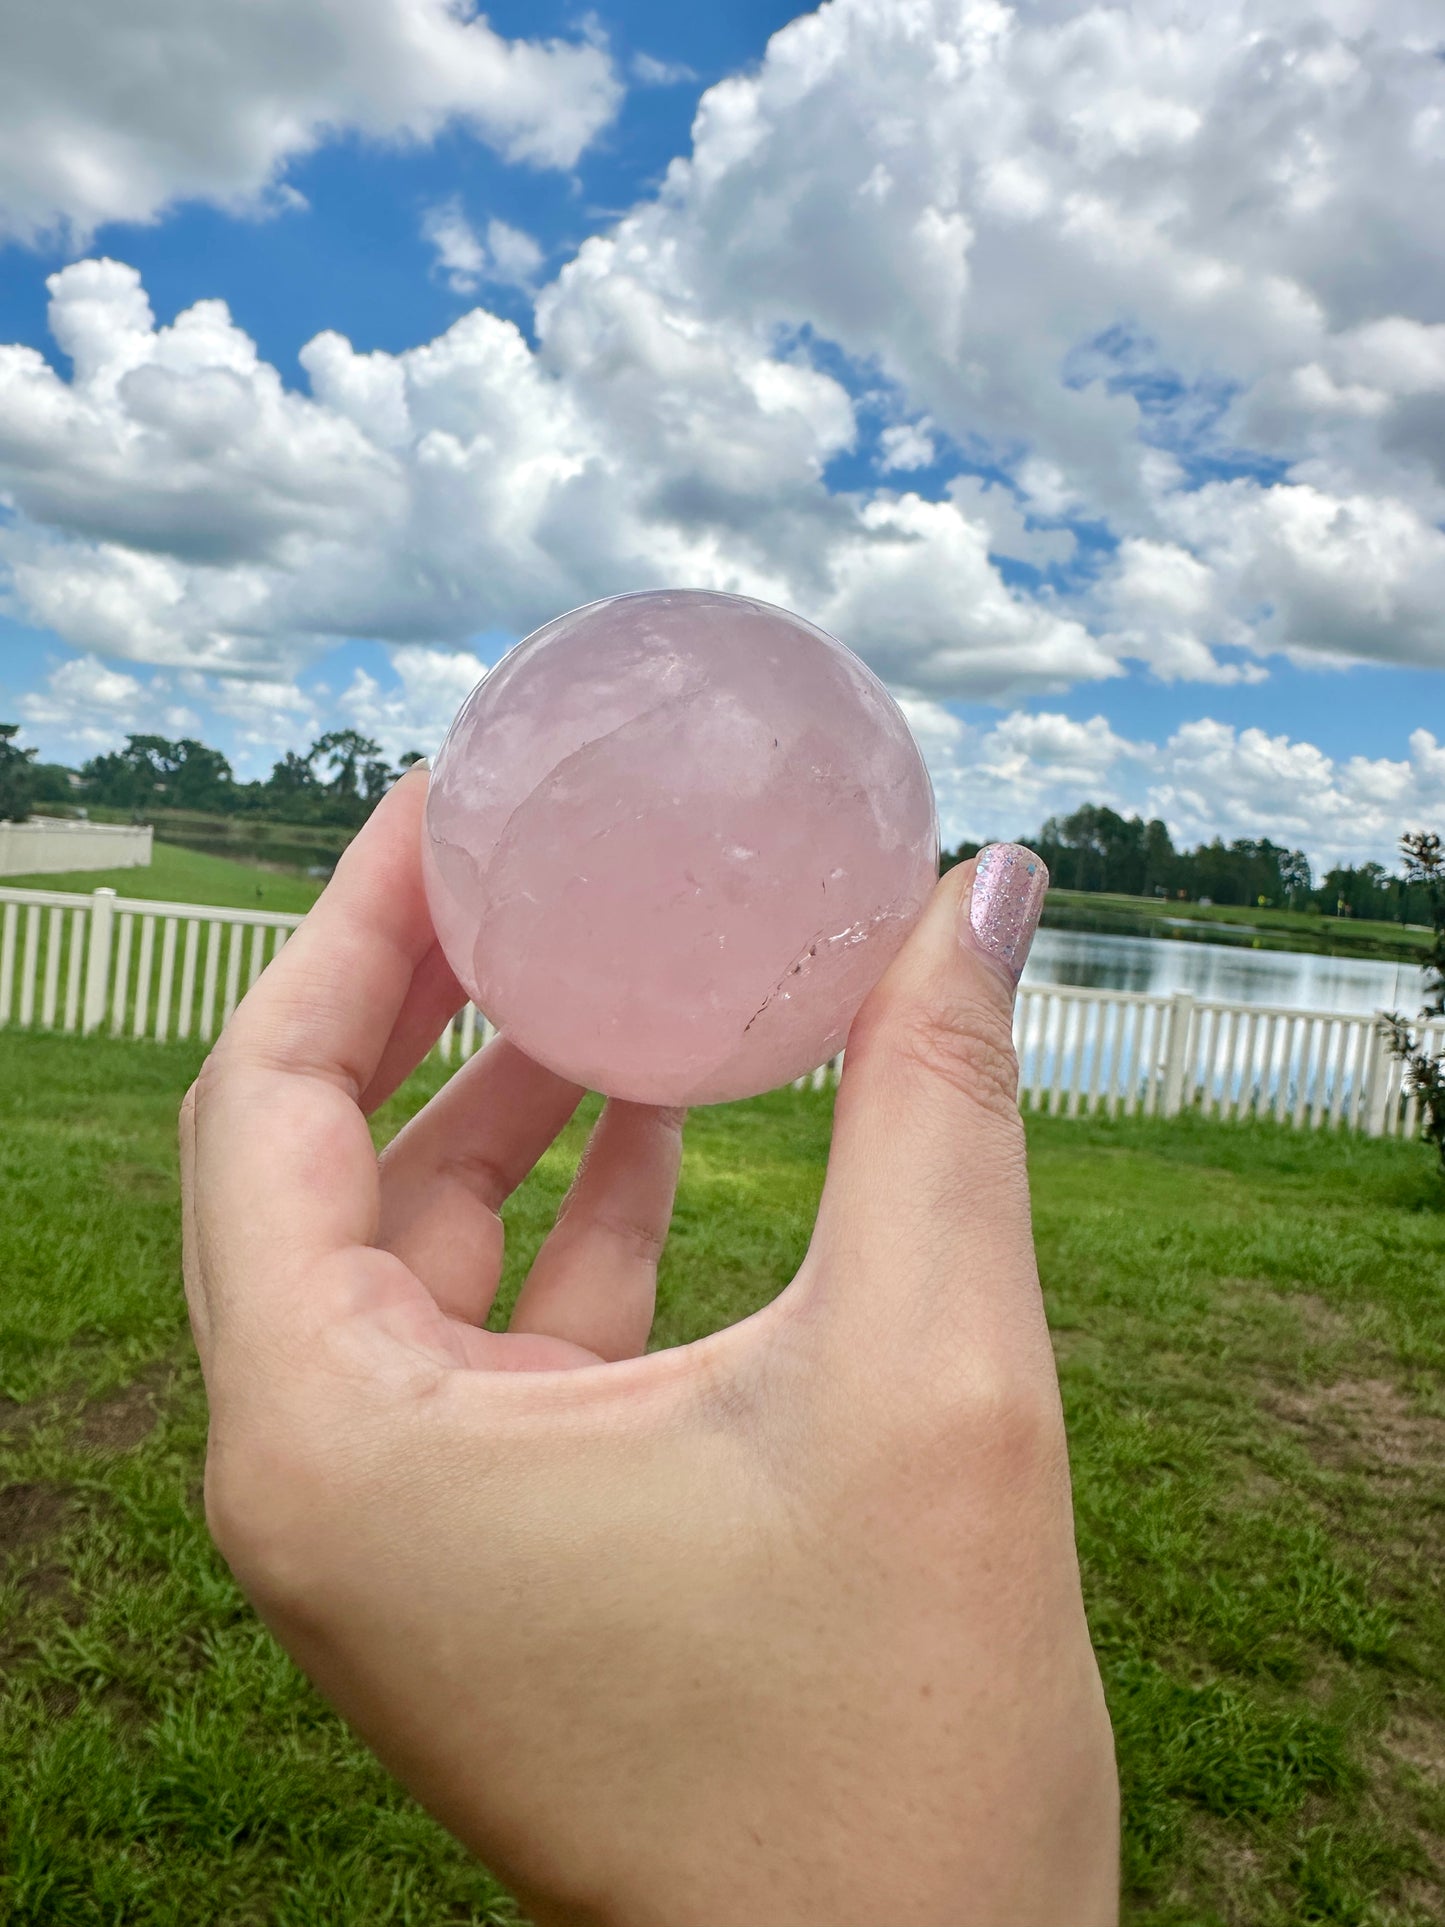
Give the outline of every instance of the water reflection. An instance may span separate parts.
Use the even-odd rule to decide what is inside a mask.
[[[1413,1011],[1421,1001],[1421,973],[1413,964],[1048,929],[1038,932],[1024,977],[1025,986],[1065,984],[1158,995],[1187,990],[1202,999],[1302,1010],[1368,1013],[1393,1007]]]

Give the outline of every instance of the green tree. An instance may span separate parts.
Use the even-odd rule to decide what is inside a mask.
[[[1419,1025],[1432,1017],[1445,1016],[1445,842],[1436,832],[1408,832],[1400,841],[1407,883],[1421,886],[1430,904],[1433,940],[1424,968],[1424,1001],[1418,1018],[1412,1022],[1400,1013],[1390,1013],[1381,1020],[1381,1029],[1390,1052],[1403,1064],[1405,1092],[1418,1098],[1421,1106],[1421,1136],[1434,1145],[1445,1177],[1445,1053],[1431,1053]]]
[[[1150,895],[1161,889],[1167,892],[1173,887],[1178,858],[1166,825],[1160,819],[1152,819],[1145,825],[1142,838],[1143,878],[1141,889],[1143,894]]]
[[[34,793],[33,749],[23,749],[15,742],[20,726],[13,724],[0,724],[0,821],[24,821],[29,815]]]
[[[313,766],[323,759],[332,772],[330,788],[335,795],[348,800],[359,799],[363,793],[358,773],[366,762],[380,757],[380,745],[352,728],[325,733],[312,747],[308,759]]]
[[[124,749],[92,759],[82,768],[88,794],[101,804],[142,813],[161,806],[202,810],[224,810],[229,807],[234,780],[230,764],[220,751],[189,737],[175,741],[154,734],[140,733],[127,736]]]
[[[234,773],[228,760],[221,752],[194,739],[186,738],[171,746],[171,769],[166,782],[166,802],[173,807],[224,813],[230,806],[234,784]]]
[[[1058,886],[1088,891],[1115,891],[1138,895],[1144,888],[1146,865],[1146,827],[1138,816],[1127,819],[1109,807],[1085,803],[1067,816],[1050,818],[1040,833],[1037,846]]]
[[[363,764],[361,774],[361,795],[369,808],[374,806],[388,790],[395,777],[395,773],[385,761],[373,758]]]
[[[37,805],[54,804],[70,804],[75,800],[76,786],[74,779],[75,773],[69,767],[59,764],[38,762],[32,765],[34,784],[33,804]]]
[[[288,751],[274,766],[264,787],[268,800],[281,809],[315,799],[321,794],[322,786],[316,774],[311,757]]]

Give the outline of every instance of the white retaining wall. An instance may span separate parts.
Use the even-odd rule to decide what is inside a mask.
[[[0,822],[0,877],[144,867],[151,863],[153,832],[151,826],[105,825],[76,819],[33,817],[24,823]]]

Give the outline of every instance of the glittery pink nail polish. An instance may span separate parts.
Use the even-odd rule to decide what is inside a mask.
[[[1007,843],[989,845],[979,854],[968,910],[968,925],[973,941],[1018,981],[1036,930],[1049,879],[1049,873],[1041,858],[1023,846]]]

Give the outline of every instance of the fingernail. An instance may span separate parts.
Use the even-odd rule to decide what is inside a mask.
[[[1037,854],[1015,843],[990,844],[979,854],[968,909],[968,925],[973,941],[1011,975],[1015,983],[1021,975],[1038,923],[1049,880],[1048,870]]]
[[[431,767],[431,759],[427,757],[421,757],[408,766],[403,777],[411,776],[418,773],[429,774]]]

